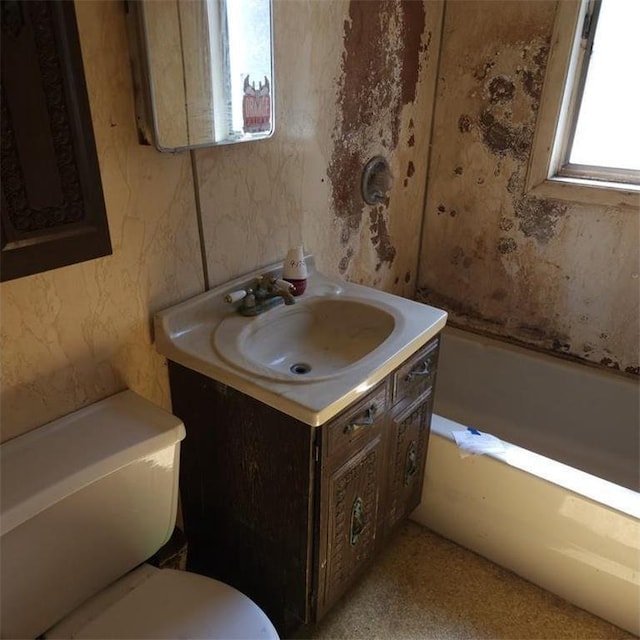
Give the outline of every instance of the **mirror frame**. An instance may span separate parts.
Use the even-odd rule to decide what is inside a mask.
[[[149,40],[145,25],[145,5],[161,0],[127,0],[126,5],[127,21],[131,58],[137,131],[140,144],[155,146],[158,151],[168,153],[179,153],[188,150],[223,145],[258,141],[270,138],[274,135],[276,126],[275,74],[274,53],[274,13],[273,0],[269,0],[270,72],[270,129],[264,132],[244,134],[240,136],[223,138],[218,140],[212,139],[202,143],[190,144],[188,140],[176,146],[163,146],[158,135],[158,120],[153,97],[153,82],[159,82],[158,77],[154,75],[149,57]],[[174,0],[177,7],[181,0]],[[184,85],[179,91],[185,92]],[[172,87],[165,90],[171,91]],[[184,64],[182,59],[180,64]]]

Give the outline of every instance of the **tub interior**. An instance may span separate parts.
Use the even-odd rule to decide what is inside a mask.
[[[443,331],[434,412],[449,419],[493,434],[501,439],[611,482],[636,491],[640,490],[640,387],[637,381],[580,364],[568,362],[464,331],[448,328]]]

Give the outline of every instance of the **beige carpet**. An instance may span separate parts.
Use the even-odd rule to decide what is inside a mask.
[[[308,630],[303,635],[316,639],[432,639],[436,640],[481,639],[501,640],[544,639],[552,640],[569,639],[627,640],[635,637],[507,571],[472,552],[468,551],[409,521],[367,572],[316,628]]]

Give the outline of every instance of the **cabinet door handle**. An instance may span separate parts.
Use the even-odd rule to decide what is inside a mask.
[[[350,544],[355,546],[366,525],[364,514],[364,502],[360,497],[356,497],[353,504],[351,512],[350,533]]]
[[[412,478],[418,470],[417,451],[416,441],[411,441],[408,447],[405,462],[404,485],[408,486]]]
[[[371,426],[375,421],[375,416],[377,412],[377,408],[375,404],[373,404],[364,411],[360,419],[357,416],[353,421],[346,425],[343,430],[345,434],[354,432],[364,427]]]
[[[430,366],[430,360],[426,359],[421,365],[409,372],[405,378],[405,381],[410,381],[414,378],[428,375],[431,373]]]

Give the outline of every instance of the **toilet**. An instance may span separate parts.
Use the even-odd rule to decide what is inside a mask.
[[[124,391],[0,445],[1,500],[0,505],[0,634],[2,638],[171,638],[278,639],[277,631],[262,610],[241,592],[212,578],[173,569],[159,569],[144,562],[171,538],[177,511],[180,441],[186,436],[183,422],[131,391]]]

